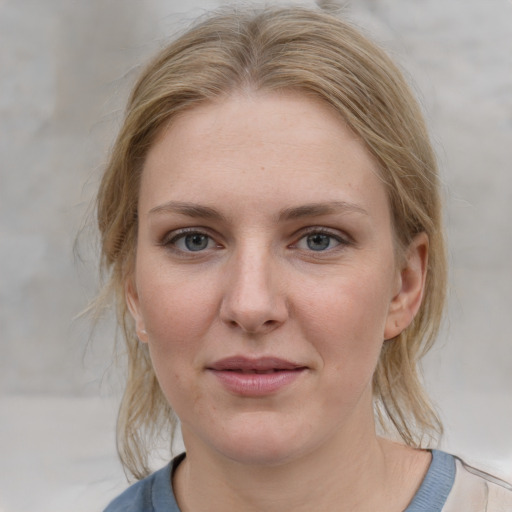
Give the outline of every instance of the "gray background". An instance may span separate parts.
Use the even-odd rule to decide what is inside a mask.
[[[114,333],[107,320],[90,342],[90,322],[76,318],[97,290],[96,240],[84,221],[121,114],[126,95],[140,64],[190,19],[223,2],[202,0],[184,2],[157,0],[0,0],[0,512],[97,510],[126,484],[116,459],[113,433],[118,385],[116,374],[110,370]],[[512,480],[512,342],[509,323],[512,312],[512,8],[511,0],[357,0],[346,2],[347,14],[383,44],[413,79],[435,140],[443,175],[450,248],[450,303],[443,333],[425,365],[425,384],[437,402],[448,431],[442,446]],[[79,260],[73,254],[75,236],[82,227]]]

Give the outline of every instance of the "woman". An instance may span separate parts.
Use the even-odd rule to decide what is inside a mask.
[[[506,485],[475,471],[446,453],[424,448],[441,433],[441,424],[422,389],[417,372],[418,361],[433,343],[440,322],[445,292],[445,261],[437,167],[419,109],[399,71],[380,50],[348,25],[330,14],[300,8],[218,13],[202,21],[161,52],[144,71],[134,89],[98,195],[98,215],[104,268],[108,271],[128,349],[129,372],[118,424],[119,450],[124,466],[140,480],[110,504],[106,511],[344,511],[471,511],[512,509],[512,494]],[[148,476],[148,447],[155,436],[172,428],[179,417],[186,452],[159,471]],[[401,443],[378,436],[377,429],[399,436]]]

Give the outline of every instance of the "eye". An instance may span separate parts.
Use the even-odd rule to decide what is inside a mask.
[[[324,231],[312,231],[299,239],[295,246],[297,249],[319,252],[327,251],[333,249],[342,244],[346,244],[349,243],[340,236]]]
[[[199,252],[217,247],[217,245],[213,239],[209,235],[199,231],[187,231],[176,234],[163,242],[165,246],[181,252]]]

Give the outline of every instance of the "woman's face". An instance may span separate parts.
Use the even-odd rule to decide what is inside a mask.
[[[376,165],[359,140],[325,104],[297,93],[236,94],[220,102],[200,105],[175,120],[150,149],[141,179],[136,265],[133,278],[127,285],[127,296],[141,342],[148,343],[152,361],[163,392],[180,419],[188,451],[201,449],[242,462],[257,464],[279,464],[373,429],[371,381],[383,341],[398,334],[411,320],[422,294],[411,300],[412,283],[421,289],[427,243],[419,243],[407,259],[410,268],[396,268],[390,212],[384,187],[378,176]]]

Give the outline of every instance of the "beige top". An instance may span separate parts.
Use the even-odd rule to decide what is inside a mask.
[[[466,464],[456,457],[456,474],[454,483],[451,491],[441,512],[512,512],[512,486],[492,476],[478,470]]]

